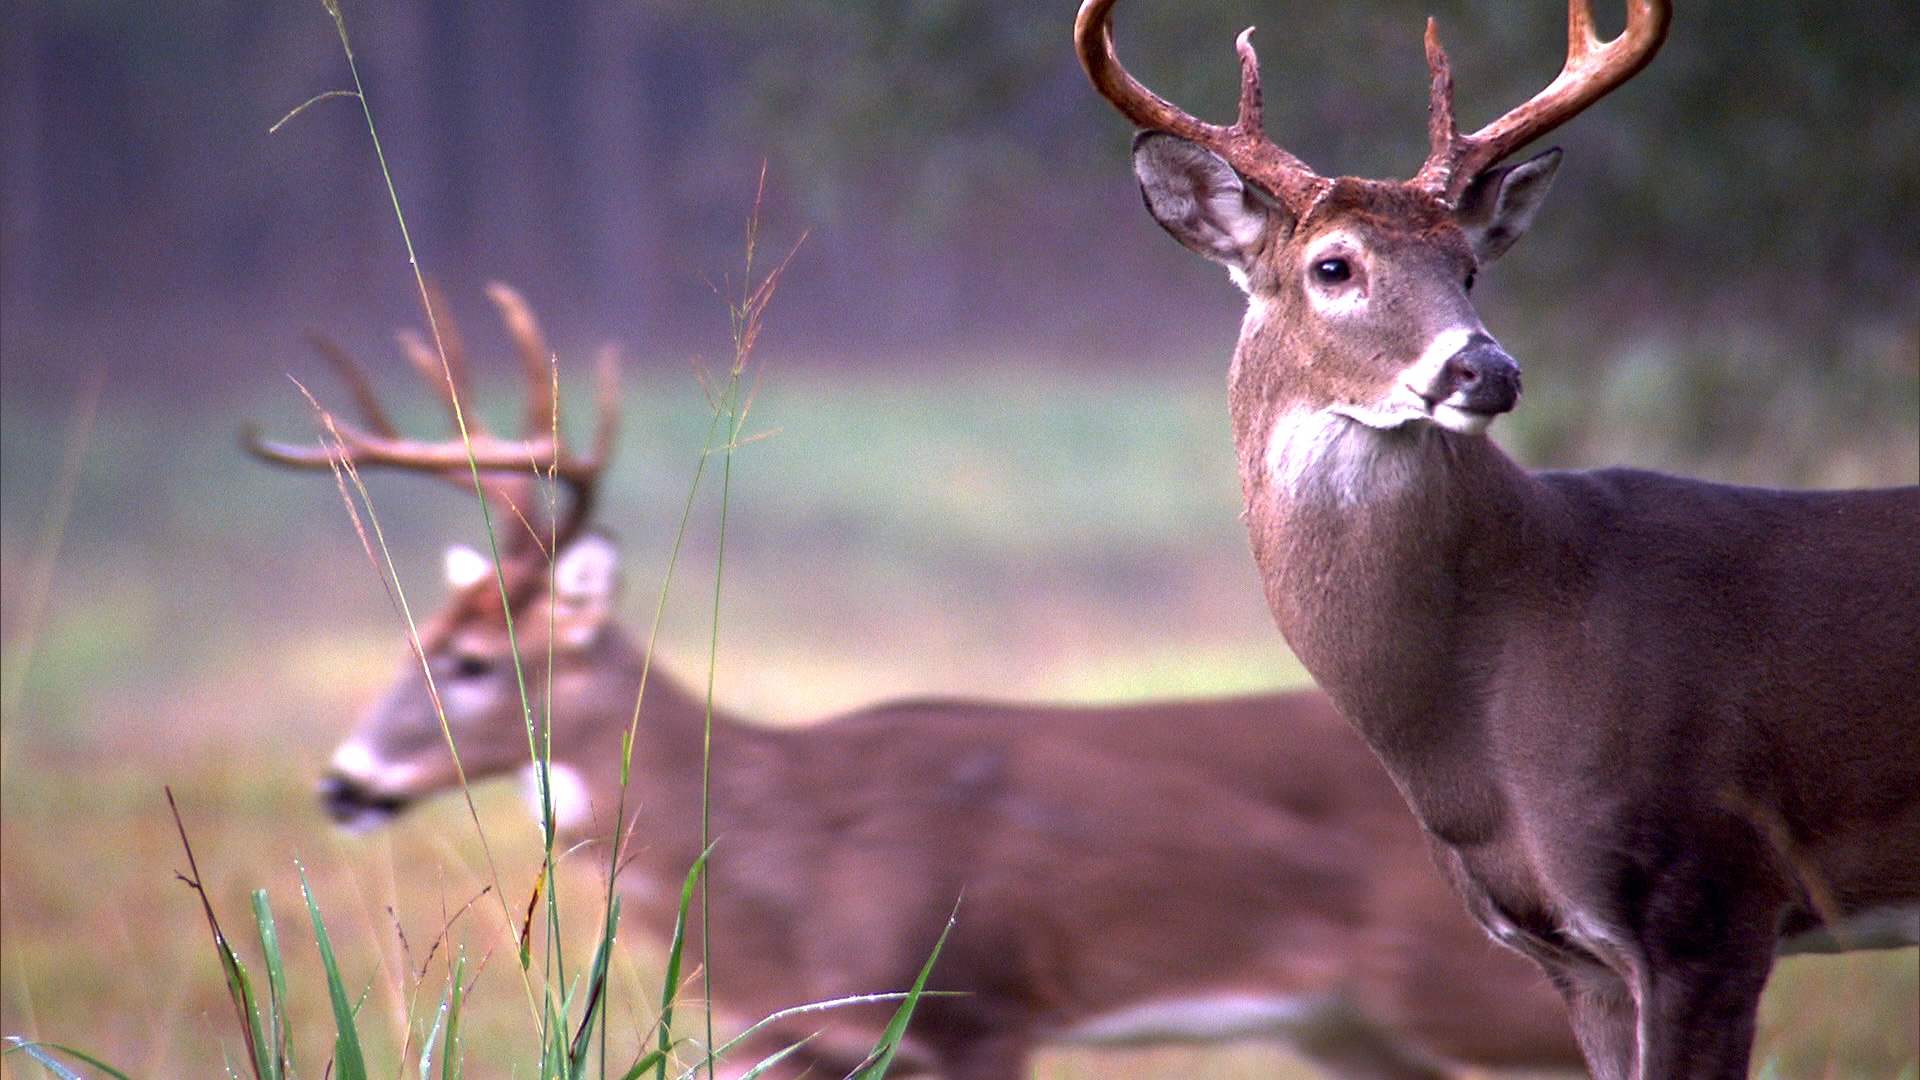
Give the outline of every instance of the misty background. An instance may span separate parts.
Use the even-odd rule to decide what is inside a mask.
[[[1128,128],[1089,88],[1069,49],[1073,3],[1023,0],[623,0],[347,3],[347,24],[420,259],[458,304],[477,303],[479,282],[499,278],[521,287],[565,339],[620,340],[642,360],[712,350],[726,323],[714,286],[739,278],[745,229],[763,166],[762,253],[784,254],[805,234],[771,323],[769,345],[834,363],[925,369],[968,355],[1100,366],[1224,361],[1239,303],[1218,272],[1175,247],[1141,212],[1127,166]],[[4,307],[7,388],[58,378],[74,342],[119,377],[231,387],[315,325],[376,340],[416,319],[405,255],[357,102],[334,97],[267,131],[303,100],[353,86],[331,21],[317,2],[29,0],[7,6],[4,67]],[[1570,155],[1534,234],[1497,274],[1500,306],[1561,326],[1551,352],[1523,363],[1584,363],[1634,335],[1756,332],[1791,340],[1808,365],[1837,363],[1850,333],[1912,334],[1920,304],[1920,7],[1896,0],[1681,2],[1670,41],[1648,70],[1549,139]],[[1123,61],[1150,86],[1206,119],[1231,117],[1234,32],[1257,24],[1272,136],[1324,174],[1406,177],[1425,155],[1423,19],[1435,14],[1455,62],[1462,125],[1477,126],[1544,86],[1564,57],[1564,7],[1550,0],[1377,0],[1343,3],[1156,0],[1121,5],[1116,36]],[[1622,16],[1601,2],[1603,29]]]

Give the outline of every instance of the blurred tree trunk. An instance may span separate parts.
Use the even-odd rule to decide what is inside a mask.
[[[582,117],[570,179],[580,241],[581,280],[597,283],[596,296],[580,298],[597,304],[604,320],[643,328],[661,319],[660,218],[663,212],[660,134],[650,124],[663,111],[649,96],[658,27],[654,13],[631,0],[585,0],[576,89]]]
[[[39,46],[34,3],[18,2],[6,4],[0,20],[0,104],[0,188],[0,317],[31,319],[37,309],[36,253],[41,250],[42,208],[42,184],[37,168],[42,156],[40,129],[42,114],[38,99],[44,93],[39,62]]]

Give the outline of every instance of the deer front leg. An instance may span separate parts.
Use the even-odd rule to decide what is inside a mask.
[[[1772,943],[1770,934],[1765,940],[1740,946],[1723,942],[1723,950],[1712,956],[1699,951],[1696,942],[1688,942],[1689,957],[1653,954],[1643,1004],[1641,1061],[1644,1073],[1640,1080],[1746,1080],[1755,1032],[1755,1015],[1772,964]]]
[[[1665,875],[1621,874],[1610,892],[1615,898],[1641,891],[1635,905],[1595,905],[1584,910],[1612,910],[1606,925],[1577,915],[1570,921],[1604,964],[1545,963],[1565,998],[1576,1033],[1596,1080],[1746,1080],[1758,1002],[1771,967],[1776,940],[1779,886],[1768,876],[1766,853],[1739,843],[1736,834],[1712,858],[1668,859]]]
[[[1575,1035],[1594,1080],[1638,1080],[1635,1072],[1638,1054],[1638,1010],[1627,982],[1611,969],[1592,966],[1576,966],[1542,962],[1550,978],[1563,997]]]

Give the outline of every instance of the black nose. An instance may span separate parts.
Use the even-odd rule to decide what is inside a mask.
[[[1515,406],[1521,391],[1521,375],[1519,365],[1492,339],[1483,334],[1477,334],[1447,360],[1444,371],[1446,396],[1441,399],[1464,411],[1492,416],[1508,412]]]
[[[407,800],[375,794],[350,777],[331,773],[320,781],[317,792],[323,807],[330,818],[337,824],[356,830],[369,828],[385,823],[407,806]]]

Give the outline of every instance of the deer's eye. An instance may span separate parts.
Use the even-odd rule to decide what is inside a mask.
[[[1470,292],[1473,288],[1476,280],[1476,273],[1473,271],[1469,271],[1464,280],[1464,286],[1465,290]]]
[[[1344,257],[1330,257],[1316,261],[1310,269],[1315,282],[1326,285],[1335,285],[1347,282],[1353,277],[1353,269],[1350,261]]]
[[[454,677],[461,679],[477,679],[485,677],[492,672],[492,662],[486,657],[474,654],[462,654],[455,658],[453,669]]]

